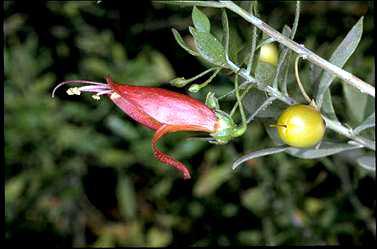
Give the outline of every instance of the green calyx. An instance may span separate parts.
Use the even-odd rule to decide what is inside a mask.
[[[240,126],[237,126],[230,115],[220,110],[219,111],[219,106],[217,100],[214,95],[215,94],[209,93],[207,97],[206,103],[211,106],[214,106],[217,119],[217,128],[216,132],[209,134],[216,140],[211,143],[220,144],[224,144],[236,137],[243,135],[247,129],[247,123],[243,107],[241,98],[239,94],[238,81],[238,71],[235,78],[235,84],[236,96],[241,116],[242,122]]]
[[[242,125],[240,127],[236,125],[230,115],[220,110],[215,110],[216,114],[218,125],[217,131],[213,133],[209,134],[216,140],[211,142],[211,143],[220,144],[225,144],[229,142],[233,138],[241,136],[246,130],[246,126]]]
[[[217,122],[218,127],[216,132],[209,134],[217,141],[215,141],[211,143],[220,144],[224,144],[226,143],[233,138],[232,134],[234,129],[236,125],[231,117],[226,113],[220,110],[215,110],[218,124]]]

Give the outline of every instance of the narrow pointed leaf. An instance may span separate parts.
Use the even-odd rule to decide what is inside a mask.
[[[351,119],[357,121],[355,122],[360,123],[363,119],[367,102],[368,99],[365,94],[361,93],[360,91],[346,83],[343,83],[343,92],[346,100],[347,110],[347,114],[349,113],[351,117]]]
[[[175,38],[175,39],[179,45],[189,53],[194,56],[199,56],[200,54],[190,49],[185,43],[183,39],[179,33],[178,31],[173,28],[172,29],[173,34]]]
[[[279,79],[284,79],[284,77],[283,73],[288,70],[284,70],[287,69],[288,69],[289,60],[287,57],[289,50],[287,47],[284,47],[280,45],[280,53],[278,62],[277,66],[273,80],[272,86],[274,87],[272,88],[278,89],[278,85]],[[285,25],[283,28],[282,34],[288,37],[291,33],[291,29],[287,26]],[[286,79],[285,81],[285,86],[286,84]]]
[[[292,31],[290,37],[293,40],[295,36],[297,29],[299,21],[300,13],[300,1],[296,1],[296,6],[295,17],[294,22],[292,26]]]
[[[314,84],[314,88],[319,85],[318,84],[319,78],[322,72],[322,69],[319,67],[313,64],[309,64],[309,78],[311,83]],[[318,54],[320,54],[319,52]],[[315,89],[314,91],[316,91]]]
[[[342,68],[353,53],[357,47],[362,35],[363,29],[363,16],[359,20],[352,28],[343,40],[336,49],[331,56],[329,61],[333,64],[338,66]],[[325,92],[328,90],[331,84],[335,77],[335,75],[328,72],[324,71],[320,81],[316,98],[316,102],[320,108],[322,105]]]
[[[325,94],[324,95],[322,109],[322,114],[323,114],[328,118],[335,122],[339,123],[340,124],[337,117],[332,103],[332,98],[329,89],[325,92]]]
[[[280,102],[273,102],[272,104],[273,99],[268,97],[267,97],[265,93],[255,89],[251,89],[246,95],[243,100],[243,103],[247,112],[248,112],[250,117],[253,116],[253,118],[257,117],[262,118],[277,118],[285,107],[285,105]]]
[[[266,62],[259,61],[256,67],[255,72],[255,77],[257,80],[257,81],[262,83],[263,84],[268,85],[272,84],[273,78],[274,80],[275,70],[275,66],[269,63],[264,63]]]
[[[364,121],[364,122],[354,129],[354,133],[357,134],[366,129],[373,127],[375,127],[375,113],[373,113],[365,120]]]
[[[257,50],[263,46],[264,45],[271,43],[275,41],[275,39],[271,37],[267,38],[259,43],[256,48],[256,50]]]
[[[376,165],[376,160],[375,156],[363,156],[357,159],[357,163],[363,168],[370,171],[374,171],[375,173]]]
[[[242,48],[244,43],[235,25],[231,25],[230,23],[229,30],[229,57],[231,60],[237,64],[239,63],[239,54]]]
[[[295,148],[291,147],[286,150],[288,154],[299,158],[308,159],[319,158],[324,157],[335,154],[345,151],[359,148],[362,146],[351,144],[342,143],[322,142],[319,148],[320,149],[311,148],[307,149],[303,149]]]
[[[200,32],[210,32],[210,22],[207,16],[195,6],[193,8],[192,14],[192,18],[195,28]]]
[[[198,31],[191,27],[190,31],[194,37],[195,42],[196,46],[197,49],[204,59],[205,59],[209,62],[216,65],[225,67],[227,63],[225,57],[225,51],[223,45],[212,35],[210,33]]]
[[[288,86],[287,88],[288,82],[288,75],[290,68],[290,62],[289,64],[292,54],[289,50],[287,53],[285,65],[284,66],[284,70],[283,68],[282,73],[278,79],[278,85],[283,93],[283,94],[288,95]],[[283,55],[284,57],[284,54]]]
[[[278,134],[278,131],[276,127],[272,127],[269,125],[277,123],[276,122],[276,119],[265,119],[263,123],[263,124],[268,135],[276,146],[280,146],[285,144],[284,143],[280,138]]]
[[[240,165],[245,162],[252,159],[268,155],[279,153],[284,151],[288,149],[288,147],[284,146],[279,146],[281,147],[276,147],[264,149],[252,152],[241,157],[234,161],[232,168],[235,169]]]
[[[225,40],[224,38],[225,55],[228,56],[229,56],[229,26],[227,14],[225,9],[223,9],[222,12],[222,24],[224,32]]]
[[[367,98],[367,102],[364,115],[364,119],[368,118],[368,117],[374,113],[375,113],[375,99],[371,97],[368,96]]]
[[[291,29],[288,25],[284,25],[282,32],[282,34],[288,38],[291,36],[292,29],[291,31]],[[285,48],[287,48],[287,47],[279,43],[279,49],[282,50]]]

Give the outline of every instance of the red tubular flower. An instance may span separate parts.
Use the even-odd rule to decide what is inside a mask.
[[[183,163],[160,151],[157,147],[157,143],[160,138],[169,133],[180,131],[191,131],[208,132],[216,139],[217,143],[226,143],[232,137],[234,137],[235,126],[232,120],[225,113],[218,111],[214,111],[201,102],[189,96],[160,88],[140,86],[134,86],[116,83],[112,81],[111,77],[106,77],[107,84],[81,80],[65,81],[56,86],[52,94],[53,97],[56,89],[63,85],[72,83],[89,84],[88,86],[76,87],[67,90],[68,95],[79,95],[83,92],[92,92],[96,93],[92,98],[99,99],[101,95],[105,95],[109,96],[111,101],[117,105],[120,109],[133,119],[147,127],[156,130],[152,140],[152,147],[155,157],[162,162],[175,168],[182,172],[184,179],[190,179],[190,172]]]

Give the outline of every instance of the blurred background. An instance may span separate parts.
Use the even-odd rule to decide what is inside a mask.
[[[252,160],[235,171],[231,170],[232,161],[250,151],[269,147],[273,144],[259,120],[250,124],[246,134],[226,145],[213,145],[204,141],[190,140],[187,133],[170,134],[160,142],[160,148],[188,165],[192,173],[192,179],[184,182],[178,172],[155,160],[150,145],[153,132],[131,120],[106,99],[95,101],[89,96],[67,96],[62,88],[53,100],[50,95],[53,88],[60,80],[81,79],[104,82],[104,76],[110,74],[115,81],[160,87],[186,93],[186,89],[176,89],[166,82],[176,77],[191,77],[205,70],[205,65],[179,47],[170,30],[174,26],[190,44],[188,26],[192,25],[190,8],[139,0],[131,5],[105,1],[68,1],[30,2],[4,1],[4,45],[5,153],[5,240],[13,244],[40,243],[53,246],[148,246],[269,245],[370,244],[376,242],[375,205],[375,176],[356,165],[343,154],[316,160],[298,159],[283,153]],[[336,46],[361,16],[365,16],[363,37],[358,48],[344,68],[374,85],[374,30],[373,1],[353,2],[304,2],[295,39],[325,58],[329,57]],[[296,3],[268,1],[259,4],[260,18],[281,32],[284,24],[292,26]],[[193,96],[204,101],[208,89],[221,94],[233,89],[227,75],[219,75],[210,87]],[[356,117],[349,119],[345,115],[342,89],[337,81],[332,86],[333,101],[341,120],[352,123]],[[242,45],[252,27],[239,17],[227,12]],[[221,32],[221,13],[218,9],[200,8],[209,16],[215,33]],[[235,98],[226,98],[221,104],[228,111]]]

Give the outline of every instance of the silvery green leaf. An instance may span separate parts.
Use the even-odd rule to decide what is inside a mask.
[[[272,96],[270,97],[269,97],[256,109],[254,113],[251,114],[247,120],[247,123],[250,123],[256,117],[267,110],[267,112],[271,112],[271,110],[267,108],[273,103],[274,100],[276,100],[276,97]],[[272,114],[273,117],[278,115]],[[270,108],[274,111],[276,109],[272,108]],[[280,111],[279,112],[280,114]]]
[[[263,103],[267,98],[266,94],[263,92],[259,91],[256,89],[251,89],[246,95],[243,99],[243,103],[247,112],[251,115],[254,114],[258,107],[262,105]]]
[[[286,81],[287,77],[283,77],[288,74],[284,73],[288,70],[289,58],[289,56],[287,59],[288,52],[289,54],[289,49],[279,44],[280,49],[280,53],[278,62],[272,84],[273,88],[278,89],[278,86],[279,78],[285,86],[282,86],[282,90],[286,88]],[[291,30],[286,24],[283,28],[282,34],[287,37],[289,37]]]
[[[367,96],[367,102],[364,115],[364,119],[365,119],[371,115],[373,113],[375,113],[375,98],[373,98],[369,96]]]
[[[322,71],[323,70],[319,67],[311,63],[309,65],[309,78],[311,83],[313,84],[317,84]]]
[[[319,148],[318,149],[314,148],[305,149],[295,148],[291,147],[286,150],[287,153],[291,155],[299,158],[308,159],[319,158],[324,157],[335,154],[345,151],[360,148],[361,146],[354,144],[338,143],[326,142],[322,142]]]
[[[374,171],[375,173],[376,165],[376,161],[375,156],[362,156],[357,159],[357,163],[363,168],[370,171]]]
[[[178,31],[173,28],[172,29],[173,34],[175,38],[175,39],[179,45],[189,53],[194,56],[199,56],[199,53],[196,52],[190,49],[185,43],[183,39],[179,33],[178,32]]]
[[[257,64],[255,71],[255,77],[257,80],[257,81],[262,83],[263,84],[269,85],[272,83],[275,73],[275,69],[277,68],[273,65],[269,63],[264,63],[266,62],[259,61]]]
[[[275,39],[271,37],[267,38],[259,43],[256,48],[256,50],[257,50],[263,46],[264,45],[271,43],[275,41]]]
[[[324,95],[322,109],[321,107],[322,114],[323,114],[328,118],[335,122],[340,124],[340,123],[337,118],[334,108],[333,109],[332,98],[329,89],[325,92],[325,94]]]
[[[297,30],[300,14],[300,1],[296,1],[296,6],[295,17],[294,22],[292,26],[292,31],[290,37],[293,40]]]
[[[361,124],[353,130],[354,134],[357,134],[364,130],[368,128],[374,127],[375,125],[375,113],[373,113],[365,120],[364,120],[362,124]]]
[[[225,57],[225,53],[223,45],[212,35],[210,33],[197,31],[193,28],[191,27],[189,28],[191,33],[194,37],[195,44],[197,49],[204,59],[205,59],[209,62],[216,65],[225,67],[227,63]]]
[[[357,47],[362,35],[363,29],[363,16],[359,20],[352,28],[346,36],[333,53],[330,58],[329,62],[339,67],[343,67],[344,65],[353,53]],[[324,95],[329,88],[331,84],[335,77],[335,75],[326,71],[324,71],[319,84],[318,91],[316,97],[316,102],[320,108],[322,105]]]
[[[284,108],[285,107],[283,103],[276,101],[269,105],[267,105],[266,101],[271,101],[267,95],[263,92],[256,89],[251,89],[246,95],[243,100],[243,103],[247,112],[251,115],[255,117],[264,118],[277,118],[277,116],[281,113]],[[258,110],[259,108],[263,105],[264,105],[265,109]],[[258,114],[254,114],[258,111]]]
[[[222,12],[222,24],[224,32],[224,37],[225,37],[224,41],[225,53],[226,56],[229,56],[229,26],[227,14],[225,9],[223,9]]]
[[[343,87],[343,92],[346,100],[347,110],[349,110],[350,111],[346,113],[349,113],[352,119],[359,123],[363,120],[366,106],[368,98],[367,98],[365,94],[362,93],[357,89],[345,83],[342,83]]]
[[[286,25],[284,25],[282,32],[283,35],[288,38],[290,37],[292,31],[290,27]],[[279,50],[282,50],[287,47],[279,43]]]
[[[242,41],[237,31],[234,26],[229,26],[228,18],[225,9],[223,9],[222,14],[222,22],[224,34],[224,39],[225,55],[227,55],[230,59],[231,60],[236,63],[238,62],[238,54],[239,52],[242,48]]]
[[[285,63],[283,71],[282,69],[282,73],[278,79],[278,86],[280,86],[283,93],[283,94],[287,96],[288,94],[288,86],[287,88],[288,82],[288,75],[290,68],[290,62],[289,64],[292,54],[292,52],[288,50]]]
[[[229,46],[229,56],[232,61],[238,64],[239,62],[239,54],[241,50],[243,47],[243,41],[235,25],[230,25],[229,30],[230,34],[229,39],[230,37]]]
[[[252,33],[249,35],[247,36],[251,39],[249,42],[249,38],[247,38],[246,43],[246,44],[243,49],[240,50],[238,54],[238,59],[237,61],[241,63],[242,64],[246,59],[248,60],[244,63],[247,63],[247,72],[251,72],[254,66],[255,56],[258,32],[257,33],[257,28],[254,26],[252,29]],[[247,51],[247,54],[244,52]]]
[[[279,153],[284,151],[288,149],[288,147],[286,146],[278,146],[280,147],[276,147],[264,149],[252,152],[245,155],[241,157],[234,161],[232,168],[232,169],[236,169],[238,166],[246,161],[256,158],[268,155]]]
[[[192,18],[195,28],[200,32],[210,32],[210,22],[207,16],[195,6],[193,8],[192,14]]]
[[[277,128],[275,127],[273,127],[269,126],[276,123],[276,120],[272,119],[265,119],[263,123],[266,131],[269,137],[271,138],[275,145],[279,146],[284,144],[284,143],[280,138],[278,134]]]

